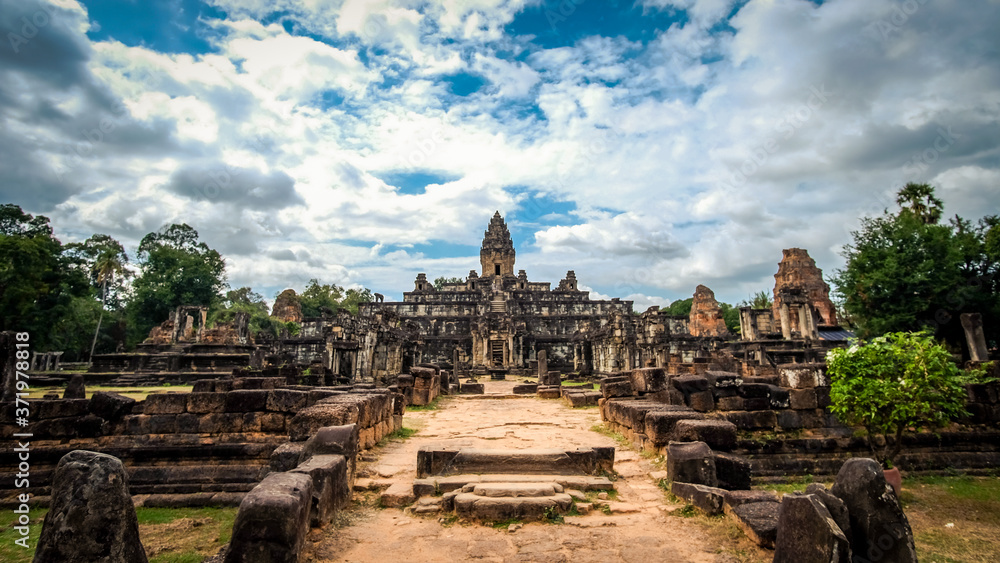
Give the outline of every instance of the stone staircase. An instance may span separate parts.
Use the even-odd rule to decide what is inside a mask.
[[[492,299],[490,303],[490,312],[497,313],[506,313],[506,301],[501,297],[497,297]]]
[[[583,448],[567,451],[551,449],[540,450],[436,449],[425,447],[418,452],[418,477],[413,484],[413,495],[416,500],[412,510],[417,514],[433,514],[441,512],[453,512],[460,517],[477,520],[494,521],[509,519],[539,520],[554,514],[565,514],[571,510],[575,500],[584,500],[586,491],[607,491],[615,488],[608,476],[613,474],[614,448]]]

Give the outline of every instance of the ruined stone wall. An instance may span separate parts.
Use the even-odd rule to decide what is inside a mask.
[[[670,441],[702,440],[715,447],[747,456],[752,462],[755,477],[803,474],[835,474],[845,458],[871,455],[867,443],[828,411],[830,391],[823,364],[798,364],[777,366],[776,375],[765,377],[742,376],[737,373],[710,371],[705,363],[695,363],[694,373],[672,374],[669,369],[649,368],[621,372],[602,381],[604,399],[600,402],[602,419],[610,428],[621,433],[639,447],[662,454]],[[1000,463],[1000,384],[967,385],[969,417],[949,431],[906,436],[899,466],[906,470],[945,470],[951,467],[992,472]],[[705,421],[680,425],[679,420]],[[732,423],[728,430],[719,421]]]
[[[75,449],[86,449],[118,456],[126,465],[132,495],[150,495],[148,503],[236,504],[267,472],[274,451],[285,442],[305,440],[320,427],[355,423],[359,427],[362,448],[369,448],[401,425],[403,397],[387,390],[357,390],[344,388],[276,387],[283,378],[239,378],[226,381],[206,380],[195,387],[199,392],[157,394],[139,402],[113,394],[97,394],[91,399],[31,400],[34,420],[27,430],[33,433],[31,487],[17,492],[30,492],[44,502],[55,466],[63,455]],[[5,460],[0,469],[0,500],[11,496],[16,469]],[[0,438],[11,441],[13,432],[24,431],[5,423],[0,429]],[[4,421],[13,420],[12,404],[3,406]]]

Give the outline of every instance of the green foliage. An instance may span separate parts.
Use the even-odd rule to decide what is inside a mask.
[[[745,307],[751,307],[755,309],[772,309],[773,303],[771,293],[765,290],[761,290],[753,294],[746,300],[741,303],[740,306]]]
[[[52,328],[65,321],[77,327],[85,325],[84,334],[92,334],[95,326],[86,322],[92,309],[77,301],[81,299],[93,299],[86,276],[72,256],[65,253],[62,244],[52,234],[52,229],[46,217],[26,214],[17,205],[5,204],[0,207],[0,331],[13,330],[30,332],[32,341],[32,349],[38,351],[53,350],[64,343]],[[74,359],[83,346],[68,350],[64,360]],[[82,319],[72,317],[81,313],[86,316]]]
[[[544,510],[543,519],[544,522],[552,524],[560,524],[565,523],[565,519],[563,515],[559,513],[558,509],[555,507],[549,507]]]
[[[340,309],[344,309],[354,315],[358,314],[358,308],[361,303],[370,302],[374,299],[372,293],[368,288],[358,289],[354,288],[346,289],[335,284],[322,284],[314,277],[299,297],[304,318],[318,317],[337,313]]]
[[[688,299],[674,301],[667,307],[661,309],[661,311],[668,315],[689,317],[693,302],[693,297]]]
[[[874,456],[884,465],[893,462],[901,449],[901,436],[908,427],[939,427],[964,414],[965,392],[958,369],[947,350],[926,333],[892,333],[864,343],[853,343],[849,348],[832,350],[827,356],[827,371],[831,380],[831,411],[848,424],[865,426]],[[876,446],[876,436],[886,438],[883,447]]]
[[[222,299],[222,291],[226,286],[225,262],[219,253],[198,240],[198,231],[185,224],[174,224],[157,232],[147,234],[140,243],[138,251],[141,272],[133,284],[133,295],[127,306],[130,344],[141,341],[152,327],[168,319],[170,314],[180,305],[209,306],[218,305]]]
[[[433,284],[437,290],[441,290],[445,284],[462,283],[466,281],[459,277],[446,277],[442,276],[434,279]]]
[[[982,313],[988,342],[995,346],[1000,332],[1000,256],[996,244],[1000,238],[1000,219],[996,216],[985,217],[975,224],[956,216],[949,224],[938,224],[942,213],[941,202],[935,197],[933,188],[924,184],[909,184],[898,193],[897,201],[901,207],[896,214],[886,213],[881,216],[861,218],[861,230],[852,233],[853,243],[844,247],[845,266],[833,278],[848,318],[855,324],[859,335],[865,338],[898,331],[930,330],[957,348],[964,348],[964,335],[958,319],[959,314],[966,312]]]
[[[739,308],[726,303],[720,302],[719,305],[725,323],[729,331],[736,333],[739,333],[741,328],[740,321],[740,315]]]
[[[221,306],[211,311],[208,320],[209,324],[232,322],[238,312],[247,313],[249,317],[249,331],[254,340],[266,336],[274,338],[279,336],[283,329],[288,329],[287,325],[269,315],[269,311],[262,295],[252,291],[251,287],[242,287],[227,292]]]

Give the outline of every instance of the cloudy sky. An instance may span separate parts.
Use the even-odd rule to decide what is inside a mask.
[[[1000,1],[886,0],[204,0],[0,0],[0,199],[51,219],[63,243],[106,232],[133,250],[143,234],[185,221],[226,258],[231,286],[250,285],[270,300],[283,287],[303,288],[308,279],[370,288],[398,301],[417,273],[463,277],[479,267],[478,252],[484,230],[495,209],[506,217],[518,252],[516,266],[533,280],[558,282],[569,268],[594,295],[635,299],[637,309],[690,296],[701,282],[731,303],[772,285],[782,248],[805,247],[828,275],[843,263],[839,253],[861,216],[894,207],[892,194],[908,180],[933,183],[947,211],[972,218],[1000,211]]]

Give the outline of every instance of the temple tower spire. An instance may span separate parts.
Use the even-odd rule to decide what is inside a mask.
[[[488,227],[484,234],[483,244],[480,253],[483,277],[502,276],[514,276],[515,251],[509,230],[500,214],[497,210],[490,222]]]

